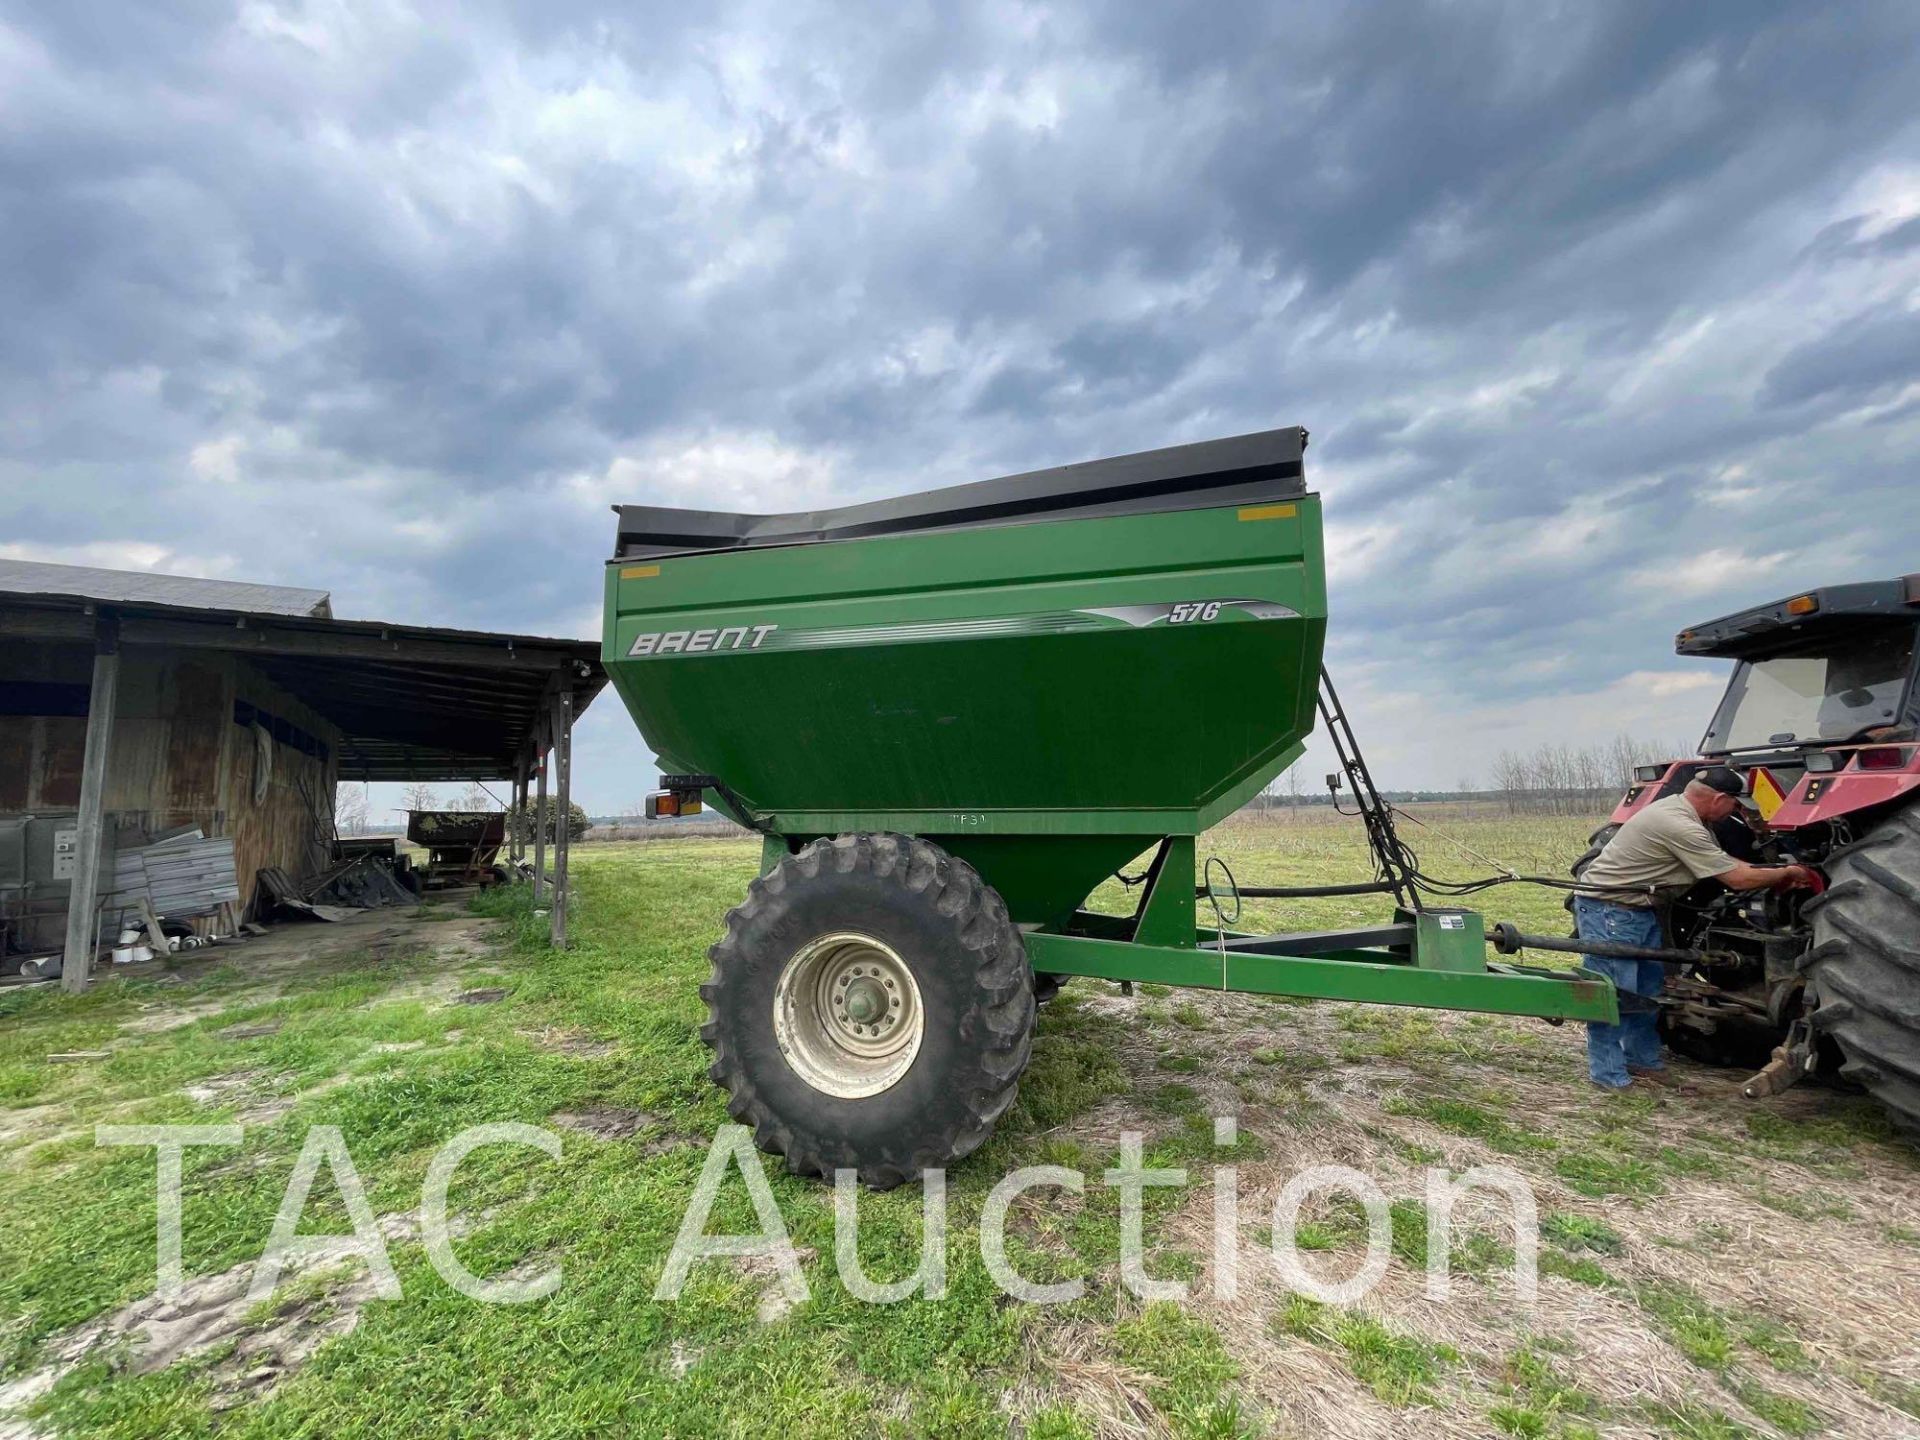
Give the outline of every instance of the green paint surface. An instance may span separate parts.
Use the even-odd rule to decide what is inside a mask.
[[[1312,726],[1326,615],[1319,502],[1308,495],[1286,517],[1243,521],[1237,507],[1024,524],[671,558],[646,566],[609,565],[603,654],[615,686],[667,772],[715,774],[739,797],[753,822],[787,837],[889,829],[924,835],[975,863],[1022,920],[1057,921],[1113,868],[1166,834],[1193,834],[1242,803],[1289,764]]]

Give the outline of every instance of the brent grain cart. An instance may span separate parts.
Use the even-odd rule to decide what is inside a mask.
[[[888,1186],[972,1152],[1011,1102],[1031,1048],[1036,999],[1070,976],[1562,1018],[1615,1019],[1613,988],[1596,974],[1488,963],[1479,915],[1427,906],[1401,875],[1353,890],[1392,888],[1400,904],[1392,924],[1284,936],[1237,934],[1197,915],[1196,837],[1249,800],[1299,756],[1320,705],[1345,763],[1352,740],[1320,669],[1326,617],[1320,500],[1304,488],[1305,431],[1284,429],[1081,464],[821,512],[765,516],[621,506],[616,554],[606,572],[605,666],[660,763],[670,810],[708,802],[764,837],[761,870],[712,951],[705,1038],[731,1111],[797,1174],[855,1168],[869,1185]],[[1135,914],[1117,918],[1081,908],[1096,885],[1145,852],[1153,854]],[[1361,765],[1347,763],[1370,824],[1385,814]]]

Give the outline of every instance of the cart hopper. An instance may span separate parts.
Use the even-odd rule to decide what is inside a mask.
[[[1021,923],[1062,920],[1100,879],[1168,834],[1194,835],[1244,803],[1293,760],[1311,725],[1326,613],[1318,499],[1303,488],[1304,431],[1289,429],[1179,447],[820,513],[757,517],[627,506],[620,511],[619,554],[608,568],[605,649],[610,676],[667,771],[719,779],[709,798],[745,824],[796,841],[853,830],[921,834],[982,868]]]

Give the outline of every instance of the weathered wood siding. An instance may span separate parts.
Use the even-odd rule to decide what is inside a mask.
[[[85,721],[68,716],[31,714],[0,714],[0,812],[15,813],[74,809],[78,801]],[[36,692],[48,695],[78,686],[83,692],[91,680],[91,653],[83,647],[14,643],[0,647],[0,681],[17,687],[30,708]]]
[[[274,742],[266,798],[254,804],[257,745],[252,732],[232,722],[232,703],[227,704],[229,749],[224,771],[224,806],[229,816],[242,892],[250,897],[255,874],[260,868],[279,867],[298,878],[325,864],[333,831],[333,811],[338,770],[338,731],[316,713],[278,689],[241,659],[234,657],[234,697],[295,724],[327,745],[325,761],[305,754],[290,744]]]
[[[128,647],[124,654],[104,806],[114,824],[152,832],[190,824],[233,839],[242,894],[250,894],[257,870],[276,865],[298,876],[323,864],[331,831],[339,735],[327,721],[267,681],[241,657],[221,653]],[[85,715],[0,715],[0,812],[71,811],[78,802]],[[86,647],[21,644],[0,652],[0,679],[59,697],[63,687],[89,684],[92,660]],[[292,724],[327,747],[324,759],[295,745],[274,740],[266,796],[254,800],[257,745],[253,731],[235,720],[236,700]]]

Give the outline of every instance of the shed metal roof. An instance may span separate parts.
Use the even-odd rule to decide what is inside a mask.
[[[326,593],[183,579],[190,590],[161,601],[140,593],[140,586],[98,584],[100,594],[0,584],[0,638],[91,644],[100,614],[116,618],[122,645],[218,650],[239,655],[330,722],[340,731],[340,779],[357,781],[432,781],[505,779],[533,757],[556,694],[568,690],[576,717],[606,684],[598,642],[339,619],[329,613],[210,604],[212,585],[236,592],[262,591],[316,599],[325,608]],[[107,576],[126,581],[166,581],[178,578],[35,565],[28,568]]]
[[[0,592],[24,595],[77,598],[103,602],[143,602],[183,608],[220,610],[265,615],[331,618],[330,596],[326,591],[154,573],[126,571],[0,558]]]

